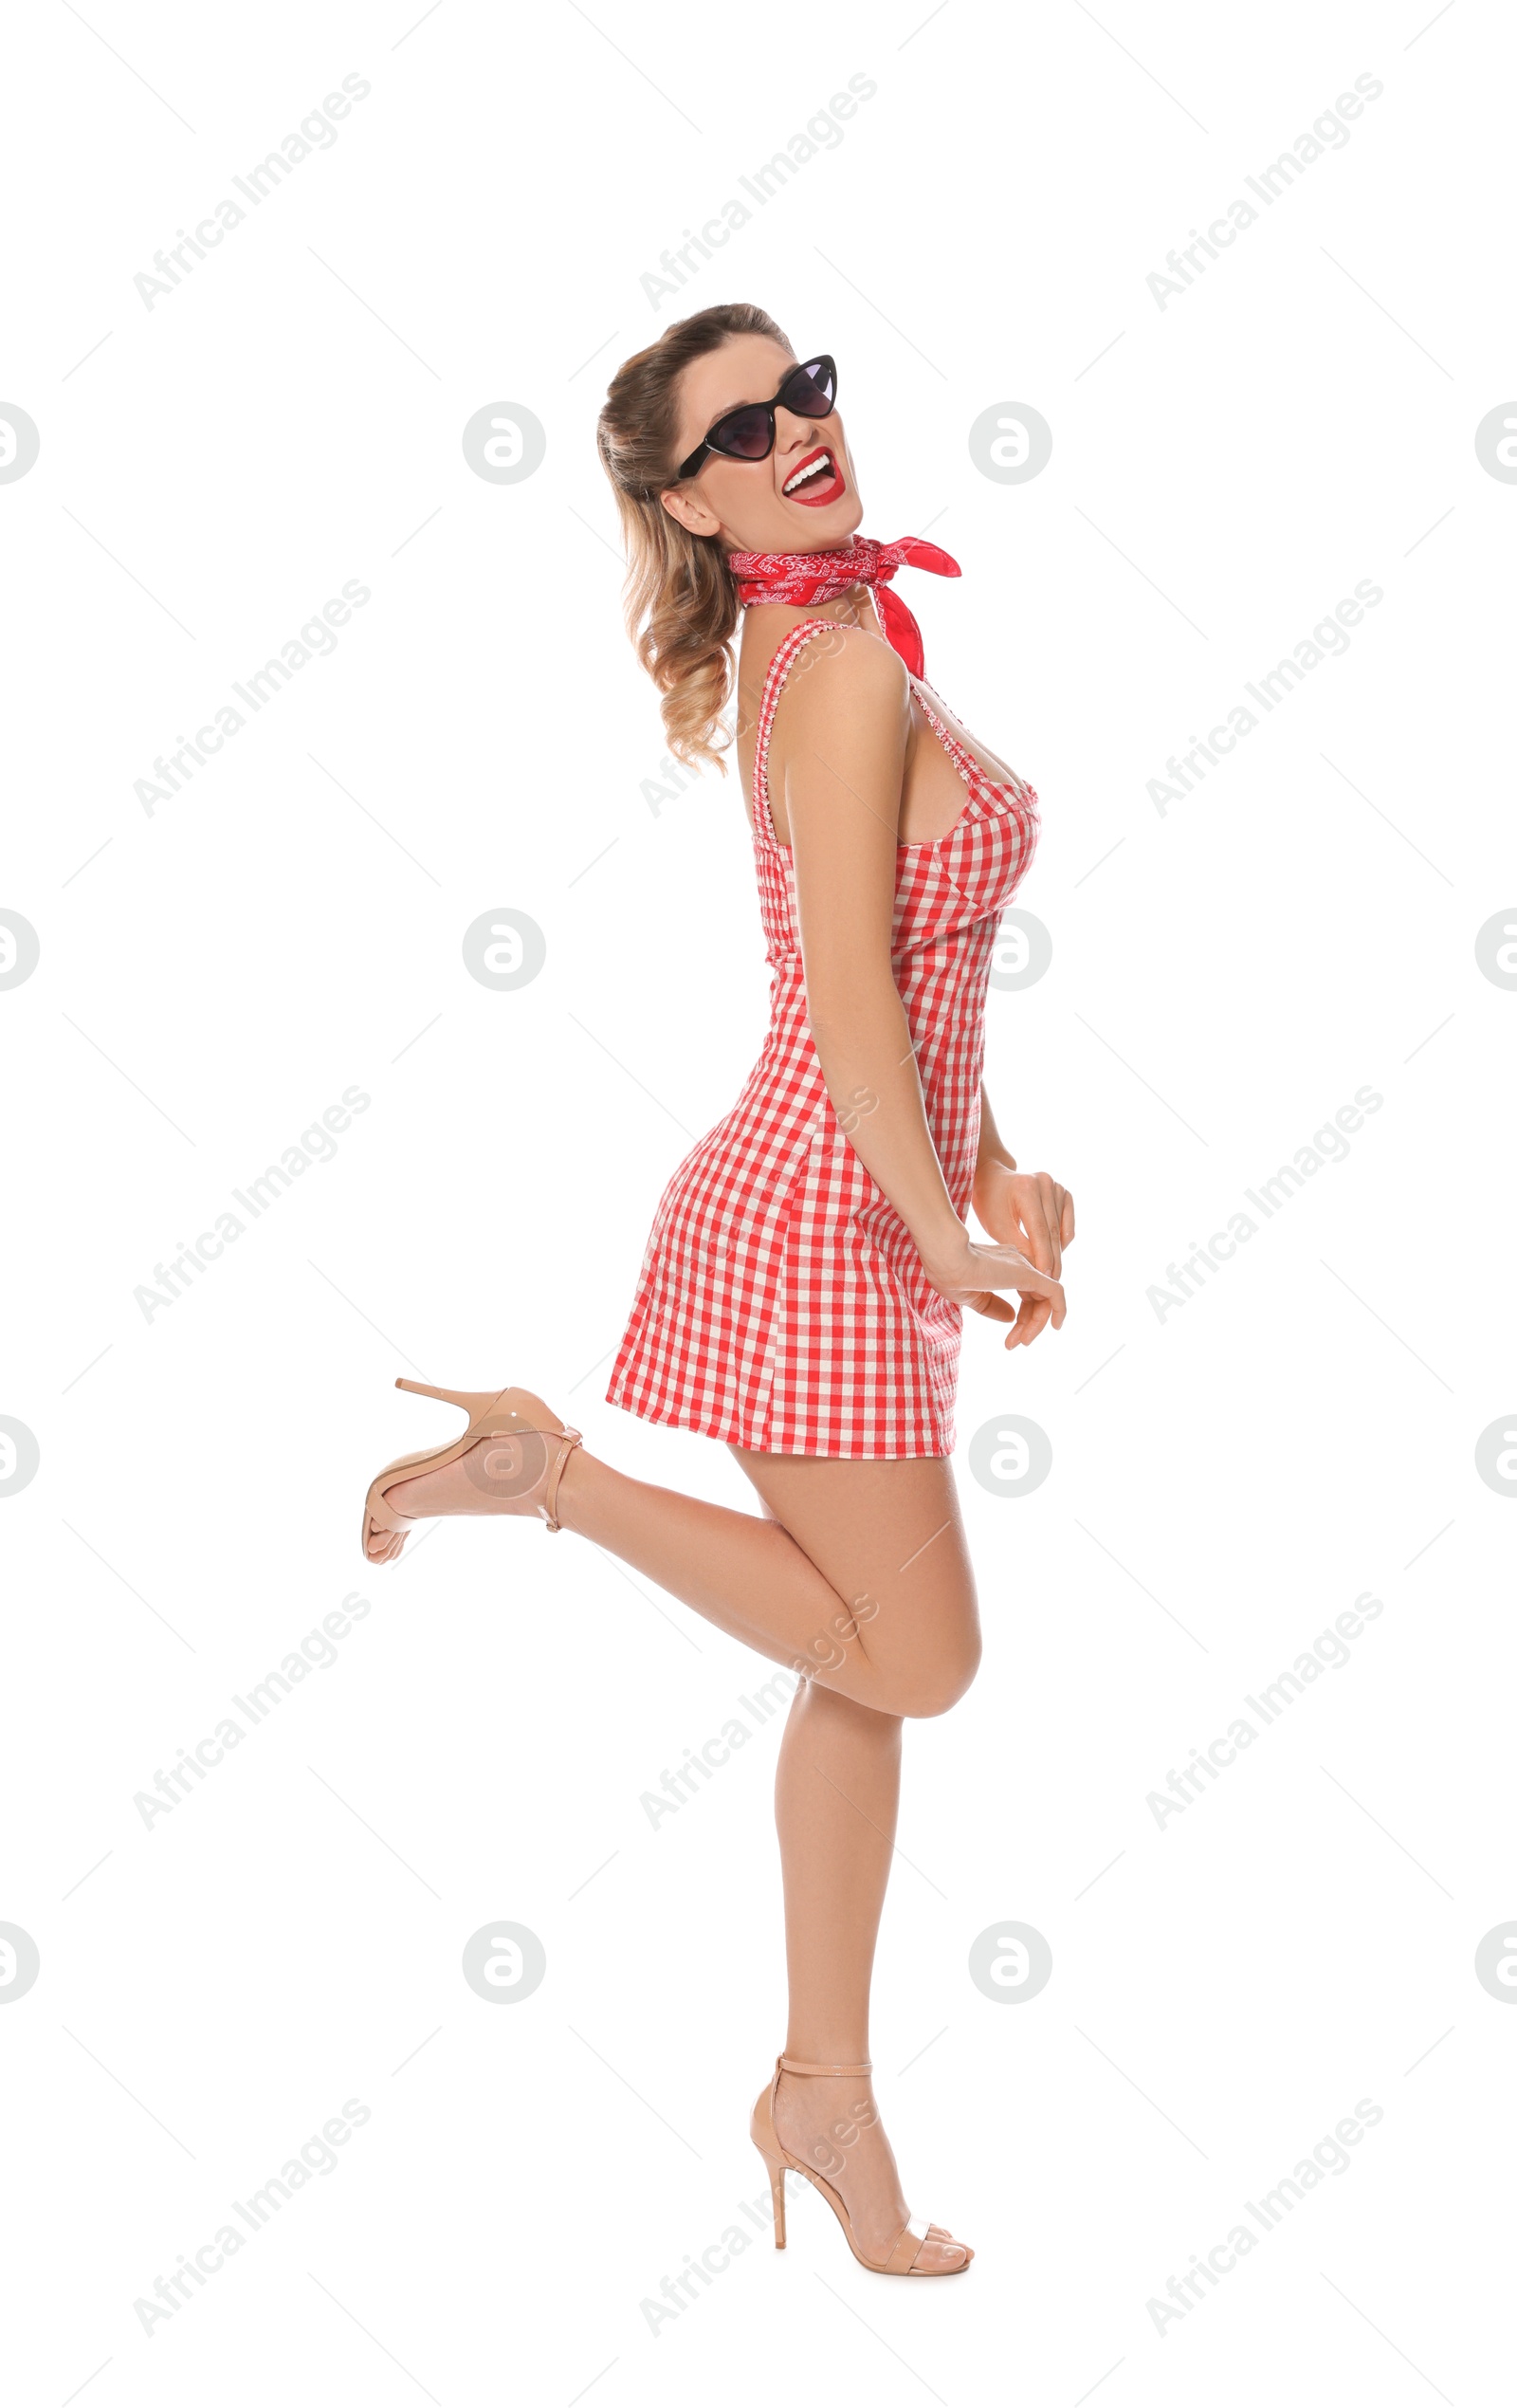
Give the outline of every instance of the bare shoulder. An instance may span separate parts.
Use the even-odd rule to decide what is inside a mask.
[[[789,699],[791,724],[803,729],[825,720],[834,727],[840,720],[871,722],[886,726],[909,724],[909,685],[905,662],[889,644],[867,629],[835,624],[805,644],[791,669],[782,701]]]
[[[904,661],[883,638],[864,629],[835,624],[800,650],[780,700],[769,788],[776,834],[795,852],[798,878],[812,877],[811,908],[813,921],[818,907],[815,882],[842,878],[837,892],[857,897],[856,873],[868,858],[879,869],[881,908],[889,910],[904,774],[911,729],[910,686]]]

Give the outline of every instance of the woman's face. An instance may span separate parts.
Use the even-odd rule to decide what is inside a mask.
[[[664,490],[663,505],[693,534],[721,537],[724,550],[761,553],[809,552],[838,547],[858,528],[864,514],[837,411],[821,419],[797,415],[780,405],[776,407],[776,447],[763,461],[741,461],[708,452],[698,474]],[[692,453],[719,416],[744,404],[770,402],[795,361],[786,348],[765,336],[742,333],[691,362],[681,376],[675,462]]]

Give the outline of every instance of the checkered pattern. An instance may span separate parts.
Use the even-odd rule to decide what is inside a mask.
[[[962,1313],[927,1284],[911,1235],[842,1131],[826,1089],[808,1022],[793,867],[770,819],[766,771],[770,728],[787,673],[802,648],[833,622],[811,619],[795,628],[775,653],[761,699],[754,770],[754,840],[766,953],[773,971],[770,1035],[736,1105],[678,1167],[661,1200],[646,1249],[636,1296],[605,1395],[632,1413],[762,1451],[866,1461],[951,1454]],[[918,685],[923,709],[970,789],[966,809],[945,837],[899,849],[891,961],[914,1040],[929,1124],[955,1207],[967,1215],[978,1144],[984,1003],[998,920],[1031,862],[1039,825],[1036,794],[1021,781],[992,782],[931,708]]]

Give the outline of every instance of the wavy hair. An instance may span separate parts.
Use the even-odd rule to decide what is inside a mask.
[[[661,696],[661,712],[669,753],[691,768],[711,762],[725,775],[723,751],[732,740],[721,718],[733,689],[732,638],[740,608],[720,536],[698,537],[682,526],[664,507],[658,496],[674,479],[679,380],[687,364],[740,334],[759,334],[793,348],[776,322],[756,304],[735,303],[712,307],[669,325],[653,344],[627,359],[612,377],[597,425],[597,450],[616,497],[628,557],[625,608],[629,635]]]

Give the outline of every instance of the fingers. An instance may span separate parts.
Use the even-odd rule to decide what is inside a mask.
[[[980,1260],[996,1256],[1004,1268],[1003,1285],[1028,1295],[1052,1295],[1059,1286],[1053,1275],[1035,1266],[1020,1249],[1013,1244],[980,1250]]]
[[[987,1291],[966,1296],[960,1300],[977,1312],[995,1319],[1012,1321],[1015,1318],[1014,1308],[1003,1297],[994,1292]]]
[[[1028,1296],[1024,1297],[1013,1329],[1004,1342],[1008,1350],[1020,1345],[1030,1345],[1051,1322],[1054,1330],[1062,1327],[1066,1314],[1063,1304],[1048,1297]]]
[[[1070,1192],[1047,1173],[1018,1175],[1010,1185],[1014,1205],[1031,1257],[1038,1268],[1055,1277],[1062,1277],[1062,1249],[1074,1241],[1076,1217]]]
[[[1061,1277],[1062,1267],[1062,1192],[1049,1174],[1038,1174],[1036,1182],[1040,1204],[1047,1227],[1050,1261],[1039,1266],[1050,1269],[1055,1278]]]
[[[1014,1188],[1017,1216],[1026,1239],[1028,1253],[1037,1268],[1056,1278],[1062,1276],[1062,1249],[1073,1237],[1073,1206],[1067,1190],[1045,1172],[1018,1178]]]
[[[1044,1324],[1049,1309],[1049,1299],[1028,1296],[1022,1299],[1012,1330],[1004,1343],[1008,1350],[1029,1344]]]
[[[1022,1297],[1013,1329],[1005,1342],[1007,1349],[1031,1344],[1048,1323],[1053,1308],[1051,1298],[1042,1296],[1027,1295]]]
[[[1067,1315],[1067,1304],[1062,1284],[1053,1283],[1046,1293],[1036,1293],[1021,1297],[1022,1311],[1018,1317],[1019,1323],[1025,1314],[1027,1321],[1027,1333],[1022,1343],[1030,1343],[1048,1325],[1056,1330],[1062,1327]]]
[[[1036,1268],[1050,1276],[1057,1276],[1057,1247],[1054,1229],[1050,1221],[1048,1191],[1051,1184],[1044,1174],[1018,1181],[1016,1194],[1017,1212],[1027,1242],[1027,1253]]]
[[[1040,1267],[1015,1244],[1005,1242],[989,1246],[974,1245],[970,1251],[986,1276],[996,1279],[996,1289],[980,1290],[956,1289],[941,1291],[961,1305],[991,1318],[1011,1321],[1012,1327],[1004,1344],[1009,1348],[1029,1344],[1047,1327],[1061,1328],[1068,1314],[1063,1285],[1056,1275]],[[1051,1232],[1063,1230],[1068,1200],[1066,1192],[1060,1189],[1047,1200],[1051,1219],[1045,1222],[1046,1251],[1056,1260],[1063,1260],[1061,1248],[1053,1243]],[[1003,1287],[1017,1294],[1017,1307],[1014,1313],[997,1291]],[[1023,1213],[1024,1226],[1030,1218],[1035,1225],[1039,1212]]]

